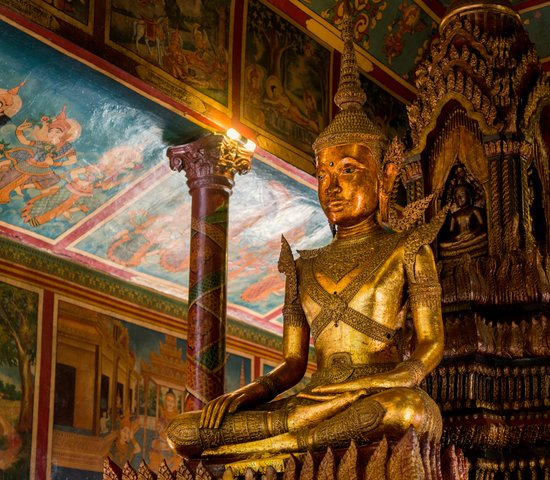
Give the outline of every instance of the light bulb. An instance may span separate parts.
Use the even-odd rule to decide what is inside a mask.
[[[229,128],[226,133],[227,137],[228,137],[232,140],[236,140],[240,139],[241,135],[240,136],[239,132],[232,128]]]

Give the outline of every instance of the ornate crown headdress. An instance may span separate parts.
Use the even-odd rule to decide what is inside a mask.
[[[335,116],[327,127],[322,131],[313,144],[313,149],[316,154],[327,147],[345,144],[358,143],[368,146],[380,164],[382,148],[385,141],[385,136],[371,120],[364,111],[363,106],[367,99],[364,91],[361,87],[353,42],[353,24],[345,1],[345,9],[342,27],[342,39],[344,43],[340,73],[340,80],[337,92],[333,100],[340,110]]]

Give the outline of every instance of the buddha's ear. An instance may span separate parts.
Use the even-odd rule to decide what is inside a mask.
[[[396,137],[394,137],[386,152],[382,163],[380,180],[379,181],[379,221],[385,224],[389,222],[389,213],[391,196],[396,180],[400,173],[402,164],[404,159],[404,144]]]

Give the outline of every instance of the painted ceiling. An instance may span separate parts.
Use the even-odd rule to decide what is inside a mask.
[[[331,99],[337,83],[341,45],[337,29],[342,17],[342,0],[253,0],[229,2],[225,0],[85,0],[76,1],[0,0],[0,165],[0,234],[119,278],[185,301],[187,294],[190,205],[184,174],[169,171],[166,149],[184,143],[201,131],[222,131],[231,126],[259,144],[250,174],[237,178],[230,204],[228,312],[231,317],[279,333],[284,281],[276,269],[281,234],[285,235],[295,250],[317,247],[329,241],[330,231],[316,200],[311,143],[328,122],[333,113]],[[367,112],[389,136],[403,136],[407,129],[406,104],[414,98],[413,71],[447,7],[448,0],[356,0],[353,9],[361,79],[368,96]],[[512,1],[537,47],[545,69],[550,71],[549,1]]]
[[[6,67],[0,73],[0,92],[16,106],[0,129],[0,226],[4,234],[56,254],[181,299],[186,298],[190,228],[190,201],[184,175],[169,170],[166,149],[177,139],[182,140],[196,135],[199,129],[195,124],[161,107],[89,68],[3,23],[0,47]],[[229,314],[236,318],[262,324],[277,332],[284,285],[277,268],[278,252],[282,233],[296,248],[310,248],[325,243],[330,234],[317,203],[312,178],[277,161],[267,162],[254,157],[251,173],[237,178],[230,204]]]

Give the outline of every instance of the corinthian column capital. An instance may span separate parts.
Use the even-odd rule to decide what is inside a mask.
[[[171,169],[180,172],[185,171],[190,192],[196,188],[220,188],[230,191],[234,183],[235,174],[246,174],[250,169],[252,152],[248,151],[237,141],[229,139],[227,136],[219,134],[210,134],[188,144],[170,147],[167,152]]]

